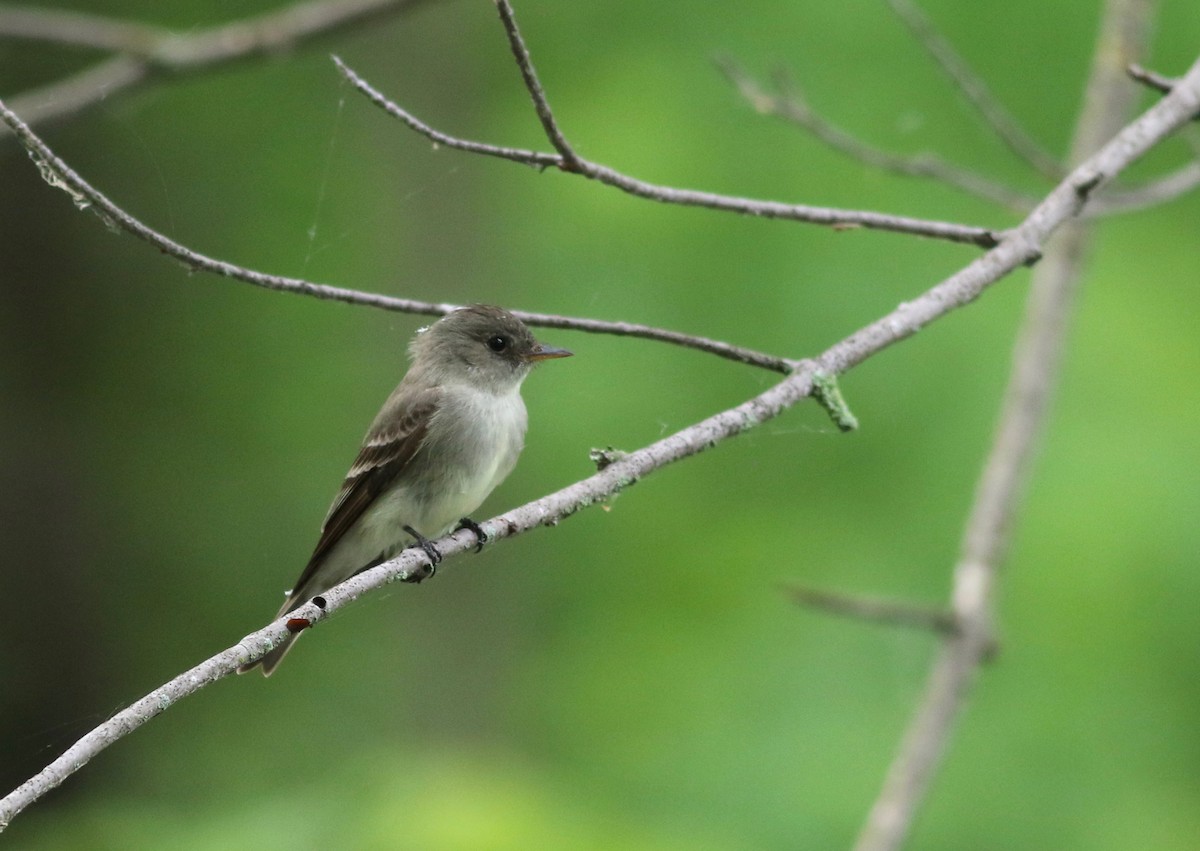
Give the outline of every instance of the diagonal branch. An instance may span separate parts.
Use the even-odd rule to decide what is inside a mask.
[[[74,75],[9,99],[12,109],[32,124],[71,116],[118,93],[132,89],[165,73],[176,75],[211,71],[237,61],[275,54],[351,26],[364,24],[383,16],[419,6],[426,0],[310,0],[250,18],[178,35],[162,28],[81,13],[72,13],[21,7],[0,7],[0,36],[32,38],[117,51],[122,53]]]
[[[749,199],[653,184],[624,174],[576,155],[570,161],[561,154],[498,146],[455,137],[431,127],[386,97],[335,56],[333,61],[350,83],[379,107],[415,131],[441,146],[507,160],[539,169],[553,167],[597,181],[638,197],[670,204],[701,207],[774,219],[799,221],[828,226],[837,230],[864,228],[923,236],[993,248],[1004,234],[988,229],[872,212],[787,204],[779,202]]]
[[[1003,143],[1043,176],[1051,180],[1059,180],[1065,171],[1058,159],[1027,134],[1004,106],[998,101],[984,82],[950,44],[939,34],[919,7],[909,0],[887,0],[888,5],[940,67]]]
[[[1014,212],[1025,214],[1038,199],[971,171],[951,164],[932,154],[904,156],[885,151],[861,140],[825,119],[808,104],[796,84],[781,73],[776,75],[778,94],[769,93],[732,60],[722,59],[717,62],[718,67],[743,98],[759,113],[778,117],[805,130],[820,142],[846,156],[876,169],[901,175],[935,180],[986,201],[998,204]]]
[[[60,158],[10,109],[0,100],[0,122],[12,130],[34,159],[46,180],[69,194],[81,209],[92,209],[109,227],[131,234],[181,262],[190,270],[207,272],[272,290],[420,315],[443,315],[459,306],[388,296],[259,272],[196,252],[146,225],[117,205],[93,187]],[[635,323],[617,322],[515,311],[515,315],[532,325],[640,338],[691,348],[738,362],[787,374],[795,368],[796,361],[715,340]]]
[[[817,374],[840,375],[889,346],[916,333],[920,328],[966,305],[1011,272],[1039,257],[1045,241],[1085,207],[1089,190],[1112,178],[1181,125],[1200,107],[1200,64],[1199,60],[1172,92],[1071,172],[1004,241],[928,291],[840,341],[813,360],[801,362],[794,372],[762,394],[630,454],[615,457],[597,474],[483,524],[489,538],[511,537],[541,526],[552,526],[581,509],[605,500],[654,471],[701,452],[776,417],[810,394]],[[287,634],[286,619],[280,619],[170,681],[91,731],[39,773],[0,801],[0,829],[41,796],[58,785],[112,743],[137,729],[175,702],[232,673],[240,665],[260,657]],[[324,610],[311,603],[291,615],[315,625],[369,591],[410,575],[425,559],[416,551],[409,551],[351,579],[326,594]],[[474,536],[462,531],[443,538],[437,545],[446,558],[474,547]],[[973,629],[966,634],[972,649],[988,636]]]
[[[951,604],[960,632],[946,638],[931,670],[924,692],[857,842],[855,851],[892,851],[901,847],[930,785],[976,675],[992,644],[993,611],[998,572],[1007,552],[1011,530],[1058,375],[1071,310],[1089,236],[1089,226],[1079,221],[1068,222],[1034,273],[1023,325],[1013,357],[1013,366],[993,445],[982,472],[954,572]],[[1101,148],[1102,144],[1123,124],[1133,104],[1134,93],[1121,77],[1121,67],[1147,44],[1152,0],[1106,0],[1084,105],[1072,142],[1071,162],[1087,161],[1072,173],[1081,177],[1089,173],[1108,180],[1114,173],[1096,162],[1128,138],[1129,126]],[[1196,62],[1179,88],[1190,87],[1190,94],[1176,106],[1173,122],[1178,129],[1200,102],[1200,61]],[[1086,181],[1079,190],[1090,192],[1093,187]]]
[[[164,42],[173,35],[168,29],[133,21],[120,20],[90,13],[12,5],[0,5],[0,38],[14,38],[45,41],[66,45],[133,54],[148,57],[152,54],[156,44]]]
[[[532,59],[517,26],[514,13],[508,0],[496,0],[496,4],[510,47],[547,138],[562,157],[561,168],[572,172],[579,159],[559,127],[532,63]]]

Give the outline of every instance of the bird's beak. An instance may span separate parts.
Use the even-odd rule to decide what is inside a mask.
[[[527,362],[538,362],[544,360],[568,357],[573,355],[572,351],[539,343],[524,357]]]

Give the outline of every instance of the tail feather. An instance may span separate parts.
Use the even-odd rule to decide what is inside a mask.
[[[269,677],[282,660],[301,633],[296,632],[287,634],[283,641],[267,653],[260,659],[244,664],[237,669],[237,674],[244,674],[261,666],[264,677]],[[314,591],[310,595],[305,589],[300,595],[294,590],[276,615],[276,619],[280,618],[292,611],[320,592]]]
[[[385,557],[384,553],[356,570],[353,566],[356,552],[344,553],[339,549],[338,554],[330,558],[328,554],[316,554],[306,567],[296,587],[288,594],[287,599],[276,615],[276,619],[283,617],[350,576],[381,563]],[[301,633],[288,633],[281,643],[268,652],[262,659],[238,667],[239,674],[253,670],[261,665],[264,676],[269,676],[282,660]]]
[[[275,647],[259,660],[240,666],[237,672],[243,674],[261,666],[264,677],[269,677],[282,660],[301,633],[297,632],[287,635],[281,644]]]

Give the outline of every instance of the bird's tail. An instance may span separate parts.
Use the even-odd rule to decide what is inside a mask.
[[[286,636],[281,643],[276,646],[260,659],[244,664],[237,669],[237,674],[243,674],[253,670],[261,665],[263,675],[268,678],[282,660],[301,633],[297,631]],[[310,598],[298,595],[294,590],[277,614],[276,620],[293,610]]]
[[[331,557],[328,553],[318,551],[309,562],[294,589],[288,593],[287,599],[276,615],[276,619],[281,618],[351,576],[383,561],[383,555],[356,570],[357,565],[353,561],[357,556],[352,550],[347,554],[339,551]],[[286,635],[282,642],[267,653],[263,658],[240,666],[237,673],[245,673],[261,665],[264,676],[270,676],[301,633],[299,631]]]
[[[287,635],[281,644],[275,647],[259,660],[240,666],[237,672],[243,674],[255,669],[261,665],[263,676],[270,676],[282,660],[301,633],[297,632]]]

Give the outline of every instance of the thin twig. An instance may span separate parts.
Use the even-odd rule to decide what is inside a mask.
[[[510,161],[529,166],[538,170],[543,170],[549,167],[559,167],[563,160],[562,154],[538,152],[524,149],[501,146],[458,138],[442,132],[425,123],[390,100],[364,80],[339,57],[335,55],[330,57],[341,74],[374,104],[404,123],[411,129],[432,141],[435,145]]]
[[[113,57],[68,78],[10,98],[10,107],[32,124],[71,116],[120,92],[130,90],[164,72],[174,75],[211,71],[240,60],[271,55],[350,26],[363,24],[388,14],[415,8],[426,0],[315,0],[296,4],[255,17],[177,35],[165,29],[82,14],[19,8],[11,18],[7,7],[0,8],[0,35],[35,37],[67,44],[122,51],[124,55]]]
[[[1168,174],[1138,186],[1132,186],[1106,192],[1089,212],[1090,216],[1102,216],[1130,212],[1161,204],[1181,196],[1200,186],[1200,162],[1193,161]],[[1134,61],[1126,66],[1126,73],[1132,79],[1162,93],[1169,93],[1179,80],[1145,68]],[[1183,133],[1183,140],[1191,146],[1195,156],[1200,158],[1200,145],[1195,134]],[[1192,121],[1200,121],[1200,113]]]
[[[532,63],[532,59],[516,24],[514,13],[508,0],[495,0],[498,11],[512,52],[547,138],[562,158],[560,167],[568,171],[574,170],[574,166],[578,161],[578,157],[558,126],[553,113]]]
[[[986,201],[997,204],[1022,215],[1036,204],[1036,198],[966,169],[953,165],[932,154],[904,156],[885,151],[861,140],[827,120],[810,107],[795,83],[782,73],[776,75],[777,94],[769,93],[738,65],[730,59],[720,58],[716,65],[739,93],[757,112],[783,119],[807,131],[820,142],[850,158],[876,169],[901,175],[935,180]]]
[[[960,631],[947,637],[933,665],[924,692],[855,846],[857,851],[894,851],[903,845],[920,804],[924,800],[980,665],[985,660],[992,642],[994,600],[999,568],[1007,553],[1011,529],[1058,374],[1070,312],[1089,233],[1087,225],[1077,220],[1066,223],[1035,271],[1010,378],[993,445],[980,478],[954,574],[951,604]],[[1122,81],[1112,57],[1130,59],[1146,45],[1152,0],[1107,0],[1082,112],[1073,137],[1071,163],[1086,161],[1072,173],[1085,178],[1076,188],[1086,195],[1100,185],[1084,177],[1089,174],[1103,182],[1114,174],[1096,162],[1095,150],[1110,151],[1128,132],[1128,127],[1110,141],[1133,106],[1133,89]],[[1200,60],[1187,75],[1193,103],[1200,103]],[[1175,118],[1177,128],[1187,121],[1188,107],[1184,103]]]
[[[92,186],[62,160],[14,113],[0,100],[0,120],[11,129],[33,157],[47,180],[70,194],[77,206],[93,210],[110,226],[135,236],[182,263],[189,270],[207,272],[269,289],[336,301],[419,315],[443,315],[459,305],[429,302],[388,296],[259,272],[196,252],[148,226],[121,208]],[[785,374],[795,370],[796,361],[719,341],[634,323],[607,321],[514,311],[519,318],[532,325],[648,339],[706,352],[723,358]]]
[[[1175,78],[1169,77],[1145,68],[1137,63],[1130,63],[1127,67],[1126,71],[1130,78],[1151,88],[1162,93],[1168,93],[1179,81]]]
[[[12,98],[10,107],[32,125],[44,124],[60,118],[72,117],[88,108],[99,104],[111,95],[133,89],[149,80],[153,72],[151,64],[135,57],[122,55],[104,61],[82,71],[41,87],[26,91]],[[8,127],[0,126],[0,139],[4,139],[9,133]]]
[[[166,28],[81,12],[11,5],[0,6],[0,38],[18,38],[53,42],[59,44],[92,48],[147,56],[152,53],[155,45],[171,37],[172,33]]]
[[[887,0],[888,5],[982,117],[992,130],[1010,150],[1023,159],[1040,174],[1050,180],[1059,180],[1064,172],[1061,162],[1025,132],[1007,109],[999,103],[988,87],[951,45],[936,30],[920,8],[908,0]]]
[[[608,185],[635,196],[670,204],[701,207],[767,218],[800,221],[842,229],[865,228],[923,236],[993,248],[1004,234],[995,230],[872,212],[808,206],[742,198],[648,183],[578,156],[569,165],[562,154],[498,146],[455,137],[432,128],[379,92],[335,55],[334,61],[341,72],[352,85],[382,109],[415,131],[441,146],[507,160],[539,169],[554,167]]]
[[[1122,189],[1110,189],[1097,198],[1087,213],[1088,217],[1122,214],[1160,205],[1177,198],[1200,187],[1200,162],[1193,161],[1171,173],[1141,185]]]
[[[800,365],[799,361],[765,353],[719,341],[636,323],[610,321],[513,310],[514,314],[523,321],[534,326],[631,337],[672,344],[709,353],[737,362],[758,367],[785,374],[795,371]]]
[[[798,604],[841,616],[882,624],[926,630],[944,634],[952,634],[958,631],[958,625],[952,612],[945,609],[882,598],[848,594],[798,585],[788,584],[783,590]]]
[[[1157,91],[1165,93],[1170,91],[1172,87],[1178,83],[1178,79],[1163,75],[1143,67],[1136,63],[1131,63],[1126,67],[1126,72],[1130,78]],[[1200,123],[1200,112],[1192,118]]]
[[[778,416],[811,393],[815,374],[840,375],[885,348],[916,333],[923,326],[975,300],[986,289],[1016,269],[1038,258],[1047,239],[1086,206],[1088,190],[1112,178],[1184,123],[1200,106],[1200,59],[1172,92],[1122,131],[1059,184],[1004,241],[928,291],[832,346],[815,360],[801,362],[793,373],[760,395],[635,452],[616,457],[597,474],[483,524],[489,539],[509,537],[543,525],[553,525],[589,505],[600,503],[653,471],[705,450]],[[114,742],[137,729],[174,702],[233,672],[239,666],[260,657],[287,634],[286,619],[280,619],[169,682],[94,729],[35,776],[0,801],[0,828]],[[410,575],[427,558],[416,551],[409,551],[328,591],[324,611],[311,603],[291,615],[309,619],[314,625],[367,592]],[[447,558],[475,547],[476,537],[464,531],[445,537],[436,545]],[[953,647],[983,652],[990,637],[971,629]]]

